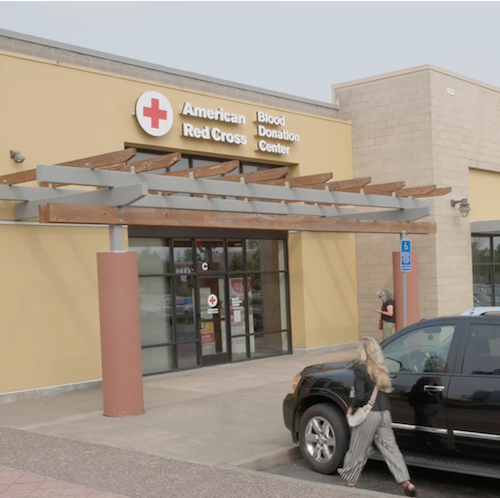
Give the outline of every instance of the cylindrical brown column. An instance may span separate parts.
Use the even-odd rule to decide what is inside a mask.
[[[144,413],[140,323],[137,252],[105,252],[97,254],[101,341],[104,416],[116,417],[137,415]]]
[[[406,273],[406,326],[420,321],[419,287],[419,277],[418,256],[416,252],[411,251],[411,271]],[[400,252],[393,252],[393,273],[396,323],[395,330],[397,331],[403,328],[403,281],[401,269]]]

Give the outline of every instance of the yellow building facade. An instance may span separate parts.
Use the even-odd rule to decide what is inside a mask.
[[[176,152],[207,162],[237,160],[255,169],[289,166],[291,177],[331,172],[335,181],[353,177],[351,124],[336,118],[336,106],[245,88],[229,88],[222,82],[207,81],[202,85],[194,76],[176,75],[171,77],[161,69],[136,66],[129,61],[106,60],[101,54],[77,52],[0,33],[0,70],[2,78],[0,134],[2,138],[0,176],[33,169],[42,164],[51,165],[135,147],[139,154],[164,154]],[[35,220],[16,221],[12,202],[2,201],[0,213],[0,262],[4,283],[0,291],[2,307],[1,324],[3,343],[0,354],[0,392],[9,396],[41,389],[78,388],[101,380],[101,366],[96,254],[109,250],[109,235],[107,226],[57,225],[41,224]],[[319,348],[336,347],[358,340],[358,331],[355,236],[349,233],[303,233],[285,234],[287,253],[288,310],[291,320],[287,327],[290,344],[280,352],[305,352]],[[146,92],[157,92],[166,98],[171,107],[167,111],[171,129],[161,137],[148,134],[137,119],[137,102]],[[24,156],[22,163],[8,157],[11,150]],[[189,88],[181,81],[191,81]],[[191,238],[198,237],[194,228]]]

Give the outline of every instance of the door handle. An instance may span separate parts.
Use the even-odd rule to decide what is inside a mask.
[[[427,385],[423,386],[423,391],[428,392],[435,393],[444,391],[445,387],[446,386],[438,385]]]

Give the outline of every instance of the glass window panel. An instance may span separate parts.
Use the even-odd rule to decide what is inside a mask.
[[[232,337],[237,336],[246,335],[246,329],[247,315],[245,312],[246,303],[251,301],[251,296],[252,292],[250,279],[246,278],[246,291],[245,288],[245,277],[242,275],[235,275],[230,277],[229,278],[229,295],[230,317],[230,332]],[[233,353],[246,351],[246,343],[244,338],[239,342],[239,346],[233,350]],[[238,342],[237,340],[235,344],[233,341],[233,349]]]
[[[168,241],[158,238],[129,238],[129,249],[132,251],[136,251],[138,256],[138,266],[139,274],[161,274],[170,272],[170,252],[168,244]]]
[[[383,350],[386,365],[390,373],[408,372],[411,373],[423,373],[430,372],[443,373],[447,372],[447,367],[448,355],[455,329],[455,324],[444,324],[443,325],[428,327],[423,327],[399,337],[386,346]]]
[[[189,169],[189,158],[182,157],[181,160],[176,163],[170,167],[171,168],[156,171],[157,173],[168,172],[179,171]]]
[[[491,262],[490,243],[490,237],[479,237],[475,236],[471,238],[472,250],[472,257],[473,263],[487,263]]]
[[[171,298],[171,278],[139,276],[139,283],[140,314],[141,330],[141,344],[144,346],[173,342],[173,336],[171,306],[170,302]]]
[[[196,339],[195,319],[194,308],[194,298],[195,278],[191,275],[182,274],[175,277],[175,291],[176,313],[176,323],[177,341],[192,341]]]
[[[500,266],[496,265],[493,267],[494,279],[494,286],[493,284],[494,292],[494,305],[499,307],[500,303]]]
[[[485,325],[479,324],[474,324],[471,328],[469,335],[464,357],[463,370],[463,374],[482,375],[500,375],[500,326],[492,324]]]
[[[251,358],[257,358],[280,355],[288,352],[288,345],[287,334],[279,332],[281,333],[264,334],[256,335],[250,337],[250,341],[254,343],[254,348],[251,347]]]
[[[228,250],[228,271],[244,271],[243,252],[243,242],[240,240],[230,240],[227,242]]]
[[[192,159],[192,167],[194,168],[204,166],[214,165],[220,163],[221,161],[217,159]]]
[[[491,306],[493,301],[491,277],[492,265],[473,265],[473,290],[474,306]]]
[[[224,241],[220,240],[198,239],[200,240],[196,240],[196,249],[197,267],[198,271],[226,271],[224,245]]]
[[[173,256],[174,260],[173,265],[173,270],[176,275],[189,275],[194,272],[193,260],[192,241],[191,239],[177,239],[173,241]]]
[[[500,237],[493,237],[492,240],[493,257],[493,261],[496,263],[500,262]]]
[[[194,343],[182,343],[177,346],[178,362],[178,370],[194,368],[199,365],[197,351],[197,343],[193,342]]]
[[[246,253],[247,271],[260,271],[260,244],[259,246],[260,241],[255,239],[247,239],[246,242]]]
[[[243,164],[242,167],[243,174],[244,173],[250,173],[264,170],[271,169],[267,166],[264,166],[247,164]]]
[[[286,278],[284,273],[278,273],[270,274],[263,273],[250,275],[250,279],[252,287],[251,294],[249,294],[250,305],[249,310],[250,315],[249,324],[251,328],[249,333],[258,332],[266,332],[283,330],[288,328],[286,301]]]
[[[155,151],[157,152],[142,151],[138,151],[135,155],[130,161],[133,162],[145,160],[154,158],[160,155],[163,155],[167,153]]]
[[[142,368],[144,374],[150,374],[170,371],[175,369],[174,351],[172,346],[161,346],[142,349]]]
[[[246,344],[247,336],[240,336],[238,337],[232,337],[231,341],[232,343],[232,353],[231,358],[232,362],[236,362],[243,361],[248,359],[246,348]]]
[[[246,242],[247,271],[276,271],[285,269],[285,264],[284,241],[280,240],[266,240],[248,239]]]

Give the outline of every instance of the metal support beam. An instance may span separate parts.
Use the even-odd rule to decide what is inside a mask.
[[[60,166],[39,165],[37,169],[37,181],[42,182],[62,182],[75,185],[88,185],[106,187],[115,187],[129,185],[133,183],[143,182],[147,185],[148,190],[222,196],[257,199],[280,200],[286,201],[335,204],[398,209],[431,206],[428,201],[400,198],[393,196],[369,195],[330,191],[326,188],[324,191],[304,188],[289,188],[281,186],[227,182],[212,180],[179,178],[148,174],[140,174],[94,170],[86,170]]]
[[[431,207],[419,207],[417,208],[411,208],[394,210],[390,210],[366,212],[342,214],[336,215],[336,217],[344,219],[372,220],[393,221],[415,221],[430,215],[431,211]]]
[[[57,195],[53,197],[45,197],[40,199],[18,204],[15,207],[15,215],[18,220],[34,218],[38,216],[39,212],[39,207],[41,204],[56,203],[67,203],[83,205],[89,205],[122,206],[129,205],[149,194],[147,188],[143,183],[138,183],[120,187],[86,191],[65,190],[63,195],[59,194],[62,189],[47,189],[53,192],[57,192]]]

